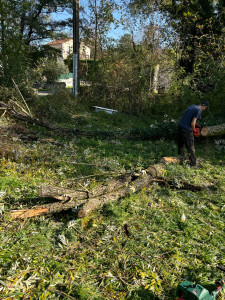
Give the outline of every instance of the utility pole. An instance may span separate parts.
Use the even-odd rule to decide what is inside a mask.
[[[73,92],[74,96],[77,96],[78,94],[78,72],[79,54],[79,0],[73,0]]]

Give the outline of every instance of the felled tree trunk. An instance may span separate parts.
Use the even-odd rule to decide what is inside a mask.
[[[78,129],[64,128],[59,127],[49,124],[48,123],[37,119],[30,116],[26,114],[23,114],[17,111],[13,106],[14,105],[8,105],[5,103],[0,101],[0,108],[3,109],[9,113],[10,115],[19,120],[24,121],[31,124],[35,124],[37,125],[62,134],[78,134],[79,130]]]
[[[48,185],[45,185],[41,186],[40,192],[40,196],[43,197],[48,197],[56,199],[62,201],[74,200],[79,199],[79,200],[83,199],[87,199],[110,193],[119,189],[125,185],[130,183],[132,179],[132,178],[131,174],[127,173],[129,174],[124,174],[117,177],[118,178],[113,178],[103,183],[98,185],[91,190],[89,191],[84,191],[69,189],[61,187],[57,187]]]
[[[40,192],[40,197],[47,197],[56,199],[57,202],[42,205],[27,209],[15,211],[11,211],[11,215],[12,219],[24,219],[42,215],[46,215],[64,211],[77,207],[82,207],[78,212],[78,216],[81,218],[99,207],[110,202],[115,201],[132,193],[138,192],[140,190],[144,187],[149,185],[157,177],[161,177],[165,169],[165,163],[171,162],[171,157],[168,161],[167,158],[163,158],[162,162],[153,166],[149,166],[147,169],[134,174],[128,173],[121,175],[116,178],[112,178],[97,186],[90,191],[83,191],[51,186],[47,185],[41,187]]]
[[[106,204],[117,200],[121,198],[136,192],[140,190],[144,187],[149,185],[152,181],[153,179],[151,175],[145,174],[146,175],[142,175],[128,185],[123,186],[123,187],[116,191],[98,197],[92,198],[90,198],[88,202],[85,203],[83,207],[79,210],[78,215],[79,218],[82,218],[88,214],[96,209],[101,207]]]
[[[16,211],[12,211],[10,215],[12,219],[25,219],[37,216],[52,214],[57,213],[71,209],[75,207],[83,204],[88,199],[82,199],[84,200],[79,200],[75,201],[73,200],[57,202],[49,204],[47,204],[39,206],[29,209],[20,210]]]
[[[201,133],[202,136],[215,136],[224,135],[225,133],[225,124],[221,124],[219,125],[204,127],[202,128]]]
[[[58,202],[37,206],[33,208],[15,211],[11,211],[11,215],[12,219],[24,219],[42,215],[46,215],[60,212],[68,210],[82,205],[89,201],[92,202],[99,197],[104,199],[105,195],[111,195],[112,200],[114,199],[113,195],[117,190],[121,190],[119,195],[123,196],[123,188],[127,189],[128,186],[132,179],[132,176],[129,174],[125,174],[98,186],[89,192],[62,188],[63,187],[55,187],[47,185],[41,187],[40,194],[41,197],[47,197],[56,199]],[[106,196],[107,200],[110,197]],[[85,214],[85,211],[80,215]]]
[[[186,189],[195,191],[199,191],[205,187],[200,186],[196,186],[183,182],[172,181],[164,178],[165,170],[165,163],[177,163],[178,159],[171,157],[164,157],[158,165],[150,166],[146,169],[134,174],[128,173],[119,176],[119,177],[107,180],[90,191],[83,191],[50,186],[46,185],[41,188],[40,195],[42,197],[50,197],[59,200],[56,202],[37,206],[33,208],[16,211],[11,211],[11,215],[12,219],[24,219],[41,215],[53,214],[71,209],[75,207],[78,209],[78,217],[82,218],[96,209],[110,202],[116,201],[123,197],[139,191],[145,187],[148,187],[151,183],[155,182],[176,188],[177,189]]]

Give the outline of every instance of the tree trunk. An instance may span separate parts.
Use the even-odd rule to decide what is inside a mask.
[[[96,197],[115,191],[121,188],[125,185],[130,183],[132,179],[132,178],[131,174],[125,174],[115,178],[107,181],[95,187],[90,191],[84,191],[62,188],[64,187],[58,187],[47,185],[45,185],[41,186],[40,192],[40,196],[43,197],[48,197],[55,198],[55,199],[63,201],[73,199],[73,200],[78,199],[80,200],[85,199]]]
[[[225,133],[225,123],[223,124],[212,126],[202,128],[201,133],[202,136],[215,136],[224,135]]]
[[[140,190],[144,187],[149,185],[152,181],[153,179],[151,175],[146,174],[139,177],[128,185],[124,185],[123,187],[116,191],[111,193],[100,196],[101,197],[90,198],[88,202],[85,203],[81,210],[79,210],[78,215],[79,218],[82,218],[96,209],[110,202],[116,201],[123,197],[127,196]]]
[[[44,215],[52,214],[68,210],[80,205],[84,203],[88,199],[84,199],[82,200],[76,201],[72,200],[52,203],[39,206],[29,209],[20,210],[16,211],[12,211],[11,214],[12,219],[25,219],[37,216]]]
[[[43,197],[48,198],[53,198],[62,201],[66,201],[78,199],[80,200],[87,199],[88,197],[88,193],[87,191],[83,191],[68,189],[62,187],[58,187],[47,185],[43,185],[40,189],[40,196]]]
[[[98,19],[97,4],[97,0],[95,0],[95,4],[93,5],[95,5],[94,9],[95,21],[95,36],[94,40],[95,38],[94,45],[94,60],[96,63],[97,57],[97,47],[98,31]]]
[[[155,67],[154,71],[153,82],[153,93],[158,93],[158,85],[159,69],[160,65],[158,63]]]

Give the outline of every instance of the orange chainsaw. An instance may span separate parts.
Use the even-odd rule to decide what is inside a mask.
[[[195,128],[193,131],[193,135],[196,137],[202,136],[201,135],[201,126],[200,125],[196,123]]]

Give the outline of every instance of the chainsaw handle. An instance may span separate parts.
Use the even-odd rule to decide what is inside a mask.
[[[193,134],[196,138],[197,137],[201,136],[201,132],[199,127],[198,129],[197,127],[193,130]]]

